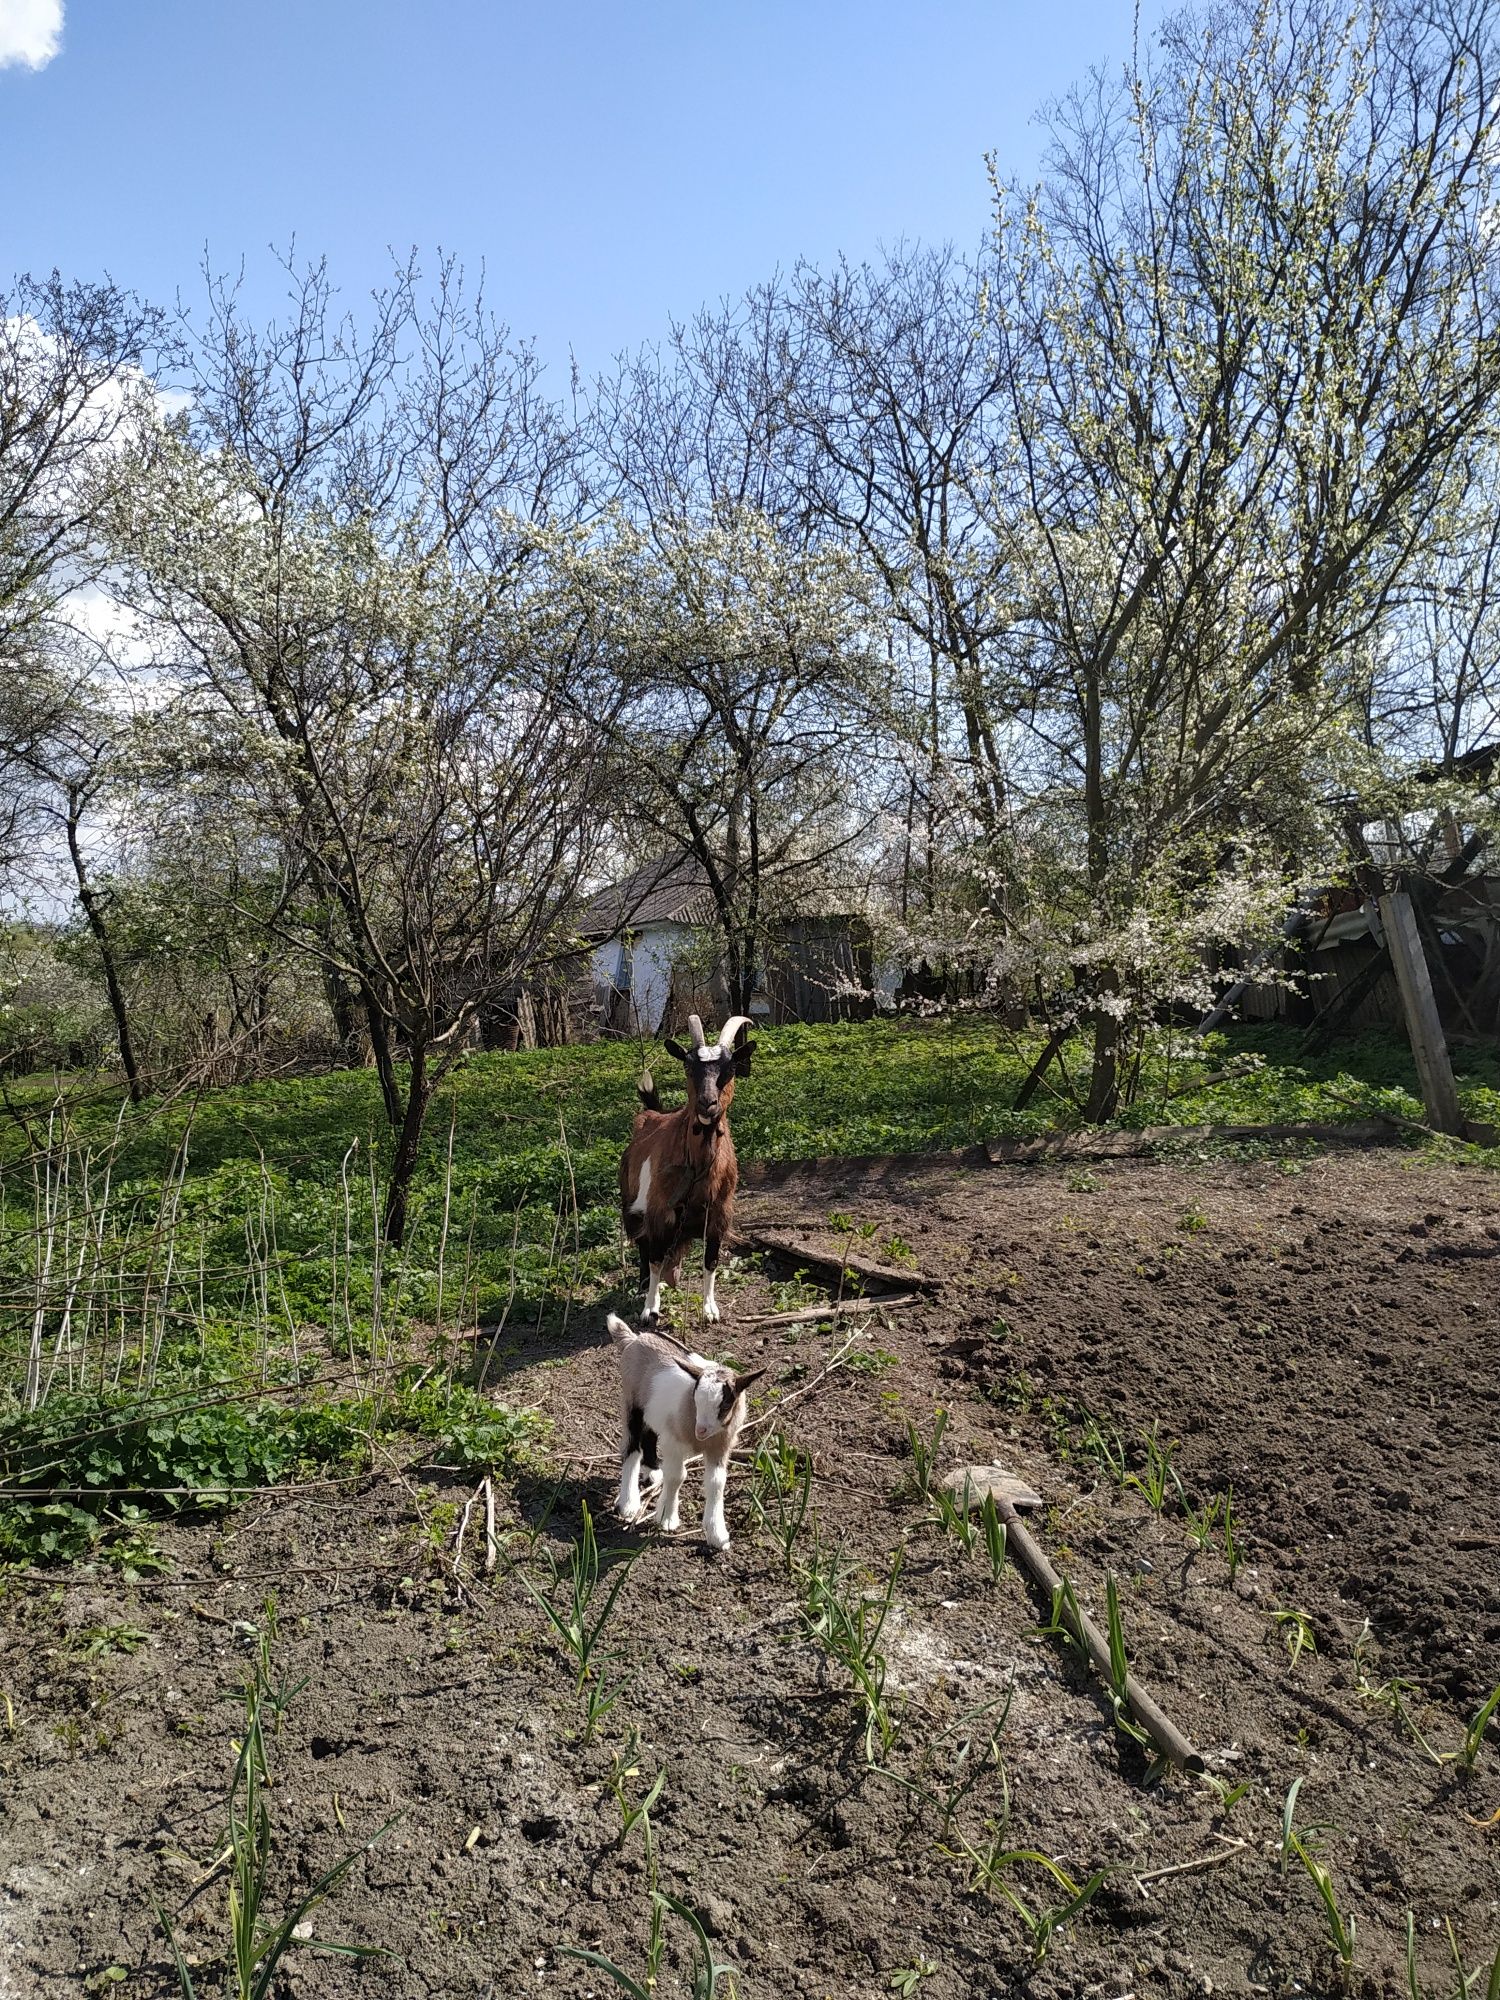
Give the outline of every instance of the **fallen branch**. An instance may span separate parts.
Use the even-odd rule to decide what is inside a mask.
[[[794,1234],[762,1229],[740,1232],[740,1242],[795,1261],[808,1269],[825,1272],[841,1285],[846,1275],[852,1274],[864,1280],[894,1287],[903,1285],[925,1291],[936,1291],[943,1281],[911,1269],[890,1269],[849,1249],[837,1254],[823,1250],[805,1238]]]
[[[778,1420],[782,1411],[792,1403],[809,1394],[841,1366],[849,1352],[868,1330],[866,1326],[853,1331],[838,1351],[822,1369],[806,1383],[779,1399],[772,1408],[749,1420],[742,1429],[741,1435]]]
[[[1409,1117],[1367,1104],[1322,1084],[1320,1094],[1338,1102],[1373,1113],[1376,1118],[1387,1124],[1428,1138],[1455,1139],[1458,1135],[1441,1132],[1435,1127]],[[1458,1142],[1471,1144],[1487,1142],[1465,1136]],[[1474,1128],[1466,1124],[1466,1134]]]
[[[1248,1842],[1227,1836],[1217,1836],[1227,1843],[1216,1851],[1176,1864],[1134,1875],[1133,1880],[1144,1896],[1146,1883],[1205,1869],[1226,1861],[1245,1848]]]
[[[737,1323],[747,1326],[772,1327],[814,1321],[871,1309],[876,1303],[881,1310],[894,1309],[922,1302],[920,1294],[911,1293],[892,1297],[883,1296],[876,1300],[864,1297],[842,1299],[793,1311],[751,1317]]]
[[[484,1563],[484,1572],[491,1575],[497,1566],[498,1548],[496,1535],[494,1487],[491,1477],[487,1474],[483,1482],[485,1502],[486,1549]]]

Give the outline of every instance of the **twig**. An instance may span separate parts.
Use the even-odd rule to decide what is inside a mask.
[[[495,1499],[492,1478],[487,1474],[482,1483],[485,1500],[486,1550],[484,1565],[485,1575],[492,1574],[496,1568],[498,1551],[495,1528]]]
[[[747,1326],[769,1327],[820,1320],[859,1311],[867,1311],[876,1304],[882,1309],[896,1308],[923,1302],[921,1294],[910,1293],[898,1296],[874,1299],[865,1297],[832,1301],[825,1304],[780,1313],[750,1317],[737,1323]]]
[[[780,1399],[771,1409],[752,1419],[745,1425],[742,1434],[778,1420],[782,1412],[793,1402],[810,1393],[840,1366],[851,1349],[868,1331],[868,1325],[855,1330],[833,1358],[809,1381]]]
[[[484,1482],[466,1500],[460,1520],[456,1537],[453,1564],[453,1571],[456,1576],[460,1572],[464,1539],[472,1508]]]
[[[1138,1874],[1132,1878],[1145,1896],[1145,1883],[1208,1868],[1228,1860],[1247,1846],[1247,1841],[1231,1839],[1227,1836],[1220,1836],[1227,1844],[1216,1851],[1176,1864]]]

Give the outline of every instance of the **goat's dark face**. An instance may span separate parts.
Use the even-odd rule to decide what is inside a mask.
[[[732,1055],[723,1055],[714,1049],[688,1049],[673,1041],[667,1041],[666,1051],[684,1064],[690,1105],[694,1121],[700,1130],[709,1131],[718,1129],[732,1102],[736,1075],[736,1058]]]
[[[695,1125],[703,1132],[718,1131],[731,1105],[737,1076],[747,1072],[755,1044],[737,1040],[749,1025],[748,1017],[734,1016],[725,1026],[716,1042],[709,1044],[697,1015],[689,1016],[690,1044],[686,1047],[671,1039],[665,1045],[667,1052],[684,1065],[690,1105]]]

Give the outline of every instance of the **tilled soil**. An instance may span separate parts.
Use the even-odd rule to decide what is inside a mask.
[[[749,1514],[750,1467],[732,1473],[728,1556],[702,1551],[695,1489],[674,1538],[612,1523],[614,1389],[601,1312],[589,1308],[564,1347],[501,1354],[500,1393],[552,1417],[555,1473],[501,1492],[509,1537],[506,1561],[486,1579],[477,1509],[455,1570],[456,1521],[470,1490],[416,1471],[256,1497],[231,1516],[163,1528],[171,1573],[128,1585],[107,1573],[13,1580],[3,1602],[0,1780],[0,1998],[178,1990],[153,1901],[169,1910],[203,1994],[217,1993],[226,1932],[225,1801],[252,1633],[274,1625],[273,1656],[294,1692],[272,1743],[275,1909],[398,1815],[317,1916],[316,1933],[390,1953],[362,1961],[296,1953],[276,1990],[292,1996],[601,1996],[621,1990],[563,1946],[602,1951],[643,1985],[652,1878],[698,1911],[743,2000],[820,1996],[1330,1994],[1342,1990],[1322,1905],[1304,1866],[1280,1864],[1282,1801],[1300,1778],[1296,1815],[1356,1927],[1352,1990],[1406,1995],[1405,1920],[1413,1912],[1423,1995],[1455,1992],[1445,1921],[1469,1972],[1500,1949],[1500,1724],[1491,1726],[1470,1775],[1448,1758],[1500,1671],[1500,1187],[1491,1179],[1384,1151],[1308,1159],[1000,1169],[930,1163],[786,1177],[743,1198],[741,1226],[791,1226],[831,1247],[830,1214],[849,1218],[867,1255],[898,1239],[944,1288],[930,1299],[870,1316],[844,1367],[818,1375],[864,1316],[830,1327],[748,1323],[788,1302],[787,1268],[742,1268],[711,1346],[741,1362],[770,1361],[785,1435],[813,1455],[813,1512],[787,1563]],[[1037,1535],[1101,1619],[1106,1571],[1117,1577],[1131,1665],[1203,1753],[1211,1782],[1154,1774],[1019,1576],[963,1549],[917,1493],[907,1422],[927,1436],[944,1406],[941,1466],[1001,1461],[1043,1493]],[[607,1548],[640,1547],[604,1640],[622,1691],[589,1743],[572,1677],[511,1561],[538,1580],[578,1531],[586,1501]],[[897,1737],[877,1767],[847,1689],[799,1610],[815,1536],[825,1554],[841,1541],[872,1592],[903,1559],[879,1645]],[[633,1801],[662,1773],[649,1853],[640,1823],[623,1838],[611,1769]],[[685,1923],[669,1914],[658,1994],[688,1993]],[[1104,1870],[1092,1901],[1045,1935],[1067,1894],[1034,1853],[1080,1884]],[[1192,1527],[1230,1489],[1239,1560],[1232,1578],[1220,1527]],[[1177,1446],[1157,1514],[1143,1433]]]

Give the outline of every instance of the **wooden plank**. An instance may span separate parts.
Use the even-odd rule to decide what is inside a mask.
[[[1430,974],[1410,897],[1398,889],[1380,897],[1381,917],[1401,999],[1424,1106],[1431,1124],[1439,1131],[1462,1137],[1464,1126],[1446,1041],[1434,997]]]
[[[986,1152],[991,1164],[1033,1164],[1056,1160],[1126,1158],[1147,1155],[1162,1147],[1229,1142],[1282,1142],[1301,1138],[1329,1144],[1374,1145],[1393,1143],[1394,1135],[1390,1123],[1379,1117],[1339,1122],[1289,1121],[1258,1124],[1183,1125],[1150,1127],[1134,1131],[1093,1131],[1046,1135],[1031,1139],[998,1138],[987,1141]]]
[[[788,1232],[753,1228],[736,1230],[737,1244],[764,1249],[839,1281],[846,1272],[868,1282],[877,1283],[900,1290],[904,1288],[930,1292],[940,1289],[942,1281],[914,1269],[883,1266],[849,1248],[836,1253],[824,1250],[804,1237]]]

